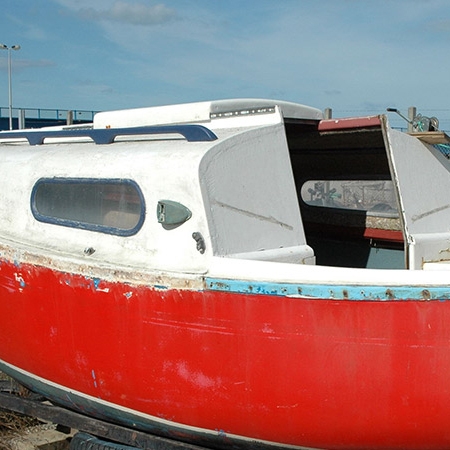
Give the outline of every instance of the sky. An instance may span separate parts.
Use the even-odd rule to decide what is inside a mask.
[[[84,110],[107,110],[232,98],[265,98],[285,100],[322,108],[332,108],[333,117],[380,114],[388,107],[397,108],[406,116],[409,106],[415,106],[419,114],[438,117],[442,130],[450,130],[449,76],[450,72],[450,0],[108,0],[1,0],[0,42],[6,46],[21,45],[20,51],[11,51],[13,106],[17,108],[38,108]],[[8,108],[8,51],[0,50],[0,107]],[[391,124],[398,127],[406,122],[394,113],[389,113]]]

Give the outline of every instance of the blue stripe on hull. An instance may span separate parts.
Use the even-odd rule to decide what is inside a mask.
[[[234,293],[264,295],[284,296],[315,299],[336,300],[371,301],[406,300],[437,300],[444,301],[450,299],[450,286],[441,287],[393,286],[347,285],[304,284],[290,283],[275,283],[256,281],[246,281],[211,278],[206,278],[207,289],[214,291],[230,292]]]

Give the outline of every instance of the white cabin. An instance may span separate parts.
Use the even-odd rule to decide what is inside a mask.
[[[245,101],[216,102],[100,113],[95,118],[92,129],[83,130],[94,133],[132,126],[195,124],[207,126],[211,138],[190,141],[171,128],[161,126],[154,135],[147,132],[125,136],[120,132],[114,143],[101,145],[85,137],[81,129],[37,130],[21,131],[3,134],[0,186],[3,193],[0,209],[0,233],[2,238],[36,250],[88,260],[117,267],[123,266],[179,272],[202,273],[207,271],[209,257],[247,255],[252,258],[308,263],[314,263],[314,253],[307,244],[303,230],[283,123],[284,110],[303,123],[317,123],[322,116],[319,110],[283,102]],[[177,214],[185,208],[190,216],[177,223],[165,223],[163,215]],[[28,145],[25,135],[32,141],[43,145]]]
[[[0,237],[3,244],[35,254],[86,265],[191,274],[207,273],[213,257],[354,268],[412,269],[433,268],[433,264],[448,261],[449,213],[447,193],[449,161],[439,149],[399,132],[389,130],[385,117],[349,124],[323,120],[321,112],[313,108],[281,101],[248,99],[218,101],[97,113],[91,126],[71,128],[24,130],[0,133],[1,168]],[[430,188],[437,176],[443,189]]]

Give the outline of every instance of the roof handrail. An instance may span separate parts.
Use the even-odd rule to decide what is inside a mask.
[[[188,142],[203,142],[216,140],[217,136],[210,130],[202,125],[190,124],[184,124],[180,125],[144,126],[140,127],[120,128],[90,129],[47,130],[37,131],[33,130],[6,132],[0,132],[0,140],[5,139],[26,139],[30,145],[39,145],[43,144],[46,138],[62,138],[89,137],[97,144],[110,144],[119,136],[129,136],[167,134],[181,134]]]

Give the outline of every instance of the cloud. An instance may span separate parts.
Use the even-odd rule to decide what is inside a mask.
[[[17,34],[20,36],[20,41],[25,38],[35,41],[46,41],[51,40],[51,36],[48,31],[41,27],[35,22],[30,22],[22,18],[18,15],[16,15],[9,13],[5,13],[5,15],[1,17],[6,20],[11,24],[13,24],[15,29],[19,30]]]
[[[176,11],[162,4],[157,4],[152,6],[140,3],[128,3],[121,1],[117,1],[108,8],[103,10],[91,8],[84,8],[79,11],[80,17],[90,20],[117,22],[134,25],[147,26],[157,25],[169,22],[177,18]]]

